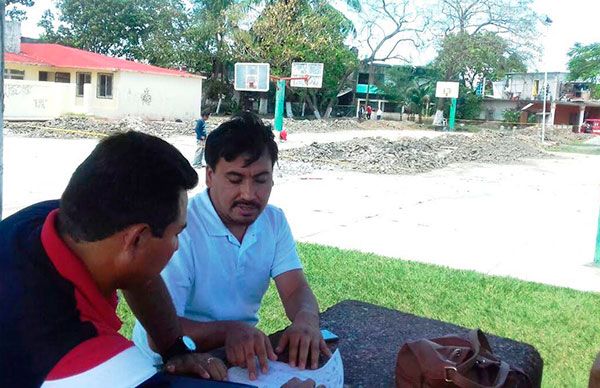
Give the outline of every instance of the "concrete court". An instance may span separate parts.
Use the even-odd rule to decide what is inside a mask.
[[[504,165],[462,164],[424,174],[400,176],[386,176],[348,172],[316,171],[307,175],[287,177],[277,173],[271,202],[285,210],[297,240],[371,252],[387,256],[512,277],[582,290],[600,292],[600,269],[589,265],[593,258],[600,198],[600,156],[561,154],[554,159],[528,160],[520,164]],[[6,136],[5,143],[4,217],[33,202],[59,196],[75,167],[94,147],[97,140],[35,139]],[[192,157],[195,142],[191,136],[170,139],[188,158]],[[204,188],[202,184],[193,193]]]

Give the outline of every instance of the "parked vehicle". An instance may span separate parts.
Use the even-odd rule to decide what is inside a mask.
[[[589,133],[596,134],[600,135],[600,119],[586,119],[579,129],[580,134],[581,133]]]

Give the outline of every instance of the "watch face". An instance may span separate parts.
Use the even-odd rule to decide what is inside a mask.
[[[195,351],[196,349],[196,345],[192,338],[191,338],[188,336],[183,336],[182,339],[183,342],[186,347],[191,351]]]

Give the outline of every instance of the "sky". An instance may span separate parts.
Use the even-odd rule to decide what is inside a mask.
[[[550,26],[546,27],[541,36],[537,37],[541,42],[543,49],[542,61],[538,64],[531,64],[529,71],[566,71],[568,58],[567,53],[576,42],[587,44],[600,41],[600,0],[578,0],[574,1],[560,0],[534,0],[534,8],[538,13],[547,15],[553,22]],[[49,8],[53,8],[54,0],[35,0],[35,5],[27,10],[28,19],[22,23],[22,32],[23,36],[35,38],[39,36],[42,31],[37,25],[43,12]],[[413,52],[410,56],[411,60],[415,65],[422,65],[433,59],[432,49],[422,53]]]

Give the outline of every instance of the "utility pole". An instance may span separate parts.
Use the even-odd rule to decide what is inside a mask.
[[[3,142],[4,120],[4,62],[5,40],[5,1],[0,1],[0,12],[1,16],[0,23],[0,91],[0,220],[2,220],[3,196]]]
[[[541,142],[543,145],[545,136],[546,120],[546,111],[547,89],[547,71],[545,71],[544,74],[544,79],[543,106],[542,122],[541,133]]]

